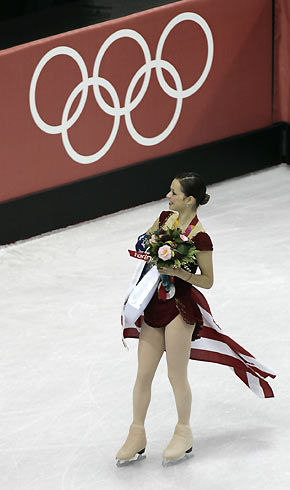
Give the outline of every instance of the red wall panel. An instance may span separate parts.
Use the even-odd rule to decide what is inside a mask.
[[[1,83],[1,162],[0,201],[28,194],[212,141],[272,124],[272,5],[268,0],[185,0],[180,2],[63,34],[2,51],[0,55]],[[52,49],[60,47],[76,58],[78,63],[70,56],[53,51],[54,56],[40,70],[35,89],[36,109],[47,127],[32,117],[29,100],[31,82],[37,66]],[[159,62],[157,49],[162,33],[173,19],[181,20],[169,32],[164,44]],[[210,35],[213,39],[213,60],[208,73],[200,87],[196,85],[204,70],[209,55]],[[101,97],[97,93],[97,104],[92,84],[98,75]],[[156,75],[156,65],[162,67],[165,81],[160,84]],[[98,73],[93,76],[95,59],[103,54]],[[149,81],[147,89],[141,92],[145,71]],[[187,12],[191,21],[176,17]],[[187,91],[191,86],[195,87],[192,94]],[[148,58],[144,66],[144,51]],[[132,87],[131,102],[128,93]]]
[[[290,0],[275,0],[275,49],[274,66],[275,70],[274,85],[274,121],[279,122],[281,121],[290,122],[290,39],[289,35],[290,27]]]

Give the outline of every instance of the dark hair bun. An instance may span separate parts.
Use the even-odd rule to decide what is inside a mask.
[[[175,177],[180,183],[181,189],[186,197],[193,196],[196,200],[196,208],[201,204],[202,205],[206,204],[209,200],[210,196],[206,192],[206,186],[199,174],[192,172],[185,172],[180,174]]]
[[[204,198],[200,201],[200,205],[204,205],[207,204],[210,198],[210,195],[206,193],[204,196]]]

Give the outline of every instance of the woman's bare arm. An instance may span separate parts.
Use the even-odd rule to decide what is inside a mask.
[[[178,277],[183,280],[195,286],[207,289],[211,288],[213,284],[214,279],[213,270],[212,255],[212,251],[200,251],[197,255],[197,260],[199,268],[200,268],[201,274],[194,274],[187,271],[181,268],[158,268],[159,274],[166,274]]]

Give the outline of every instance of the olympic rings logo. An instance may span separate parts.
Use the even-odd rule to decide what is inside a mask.
[[[173,130],[177,123],[181,112],[183,99],[189,97],[198,91],[204,83],[210,71],[213,59],[214,48],[213,43],[213,38],[210,28],[206,22],[200,15],[190,12],[185,12],[176,16],[167,24],[160,37],[157,47],[155,59],[151,59],[149,48],[143,37],[136,31],[129,29],[124,29],[117,31],[108,37],[100,48],[95,60],[92,77],[88,77],[88,72],[84,60],[76,50],[66,46],[55,47],[45,54],[36,67],[32,77],[29,95],[30,108],[32,116],[37,126],[43,131],[49,134],[61,134],[64,147],[69,156],[75,161],[81,164],[90,164],[99,160],[106,154],[111,147],[117,135],[121,116],[124,116],[128,132],[135,141],[141,145],[148,146],[157,145],[168,137]],[[39,76],[45,65],[57,55],[67,55],[75,61],[81,72],[82,80],[72,91],[67,100],[62,114],[61,125],[51,125],[45,122],[38,113],[36,102],[36,89]],[[197,23],[202,29],[206,37],[208,51],[205,66],[198,80],[189,88],[183,89],[179,74],[173,65],[167,61],[162,59],[162,52],[168,35],[176,25],[187,20]],[[126,93],[124,106],[120,107],[120,101],[115,88],[109,81],[99,76],[100,67],[104,54],[113,43],[122,38],[130,38],[136,41],[142,49],[145,62],[132,78]],[[103,111],[114,118],[112,130],[106,142],[100,150],[90,155],[81,155],[73,148],[69,139],[68,131],[79,118],[86,103],[89,86],[92,86],[96,102]],[[170,97],[176,99],[175,111],[169,124],[159,135],[152,137],[146,137],[139,134],[132,123],[131,112],[136,108],[143,98],[147,90],[153,68],[155,68],[159,84],[163,91]],[[164,79],[163,70],[169,72],[174,82],[176,88],[170,87]],[[113,105],[107,104],[101,95],[100,87],[104,88],[110,95]],[[144,80],[138,93],[132,101],[132,95],[139,80],[144,76]],[[79,94],[81,94],[78,105],[74,113],[69,117],[70,110],[74,101]]]

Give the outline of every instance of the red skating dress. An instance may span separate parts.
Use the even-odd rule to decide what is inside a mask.
[[[170,323],[179,313],[187,324],[196,324],[192,337],[192,340],[200,339],[199,332],[202,327],[202,319],[200,311],[192,296],[192,288],[191,284],[177,277],[174,277],[174,284],[176,289],[174,298],[164,301],[159,299],[157,290],[147,306],[144,312],[144,319],[145,323],[152,327],[157,328],[163,327]],[[208,234],[204,232],[200,232],[190,239],[194,242],[197,249],[201,251],[213,251],[213,246],[211,240]],[[168,211],[161,212],[159,219],[159,224],[161,227],[172,213],[173,212]],[[192,273],[196,272],[198,265],[192,265],[191,268]]]

